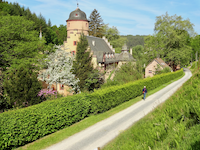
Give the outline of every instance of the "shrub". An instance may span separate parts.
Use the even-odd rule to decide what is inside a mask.
[[[54,99],[57,98],[57,91],[50,89],[42,89],[38,94],[39,97],[44,100],[50,99]]]

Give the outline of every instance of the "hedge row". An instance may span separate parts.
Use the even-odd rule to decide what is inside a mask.
[[[144,85],[147,86],[147,90],[151,90],[180,76],[183,74],[183,69],[174,73],[169,73],[161,75],[158,75],[154,77],[145,79],[119,86],[115,86],[107,88],[102,90],[98,90],[91,94],[80,94],[72,96],[62,98],[50,101],[45,101],[40,104],[21,109],[5,112],[0,114],[0,149],[6,150],[19,147],[52,133],[71,125],[81,120],[86,117],[91,113],[95,113],[95,114],[106,111],[122,103],[138,96],[142,94],[142,89]]]
[[[183,71],[181,68],[181,70],[171,73],[171,72],[164,74],[158,75],[151,78],[142,79],[137,81],[132,82],[122,85],[109,87],[101,90],[99,90],[89,95],[90,98],[92,103],[91,104],[91,113],[93,113],[95,114],[104,112],[124,102],[134,98],[138,96],[142,95],[142,90],[144,86],[146,86],[148,91],[156,88],[174,79],[183,75]]]

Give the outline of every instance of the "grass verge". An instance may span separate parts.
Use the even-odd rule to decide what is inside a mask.
[[[106,112],[96,115],[90,115],[90,116],[71,126],[56,132],[46,136],[40,139],[26,145],[18,148],[14,150],[40,150],[46,148],[63,140],[89,127],[95,124],[100,121],[105,119],[127,108],[134,104],[142,99],[142,95],[141,95],[122,104]],[[147,96],[149,96],[153,94],[162,89],[173,82],[176,81],[184,76],[185,74],[182,75],[182,76],[163,85],[153,90],[149,91]]]

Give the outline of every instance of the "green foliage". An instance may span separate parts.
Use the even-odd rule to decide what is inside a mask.
[[[154,74],[156,75],[159,74],[171,72],[171,69],[168,67],[163,68],[165,69],[161,69],[160,65],[157,65],[157,68],[155,68],[156,70]]]
[[[66,26],[62,25],[61,25],[58,27],[55,25],[51,27],[52,31],[51,30],[52,33],[50,34],[53,34],[54,38],[57,38],[55,42],[56,42],[60,45],[62,45],[65,40],[66,42],[67,36],[67,31]]]
[[[109,29],[108,24],[104,24],[106,25],[102,25],[104,26],[102,27],[104,31],[104,36],[109,40],[107,41],[112,41],[120,38],[118,29],[115,27],[113,25],[111,29],[110,27]]]
[[[147,59],[147,55],[145,54],[144,47],[142,45],[138,45],[132,48],[132,55],[136,60],[136,68],[140,74],[144,74],[145,70],[145,68],[144,64],[148,65],[146,64],[150,63],[146,60],[149,60]]]
[[[196,35],[195,37],[191,37],[190,40],[189,44],[188,45],[192,47],[191,61],[197,60],[196,59],[196,53],[198,53],[197,56],[199,56],[200,52],[200,35]]]
[[[90,106],[90,102],[86,99],[87,97],[82,94],[77,94],[79,95],[70,96],[63,98],[58,99],[49,101],[45,101],[40,104],[21,109],[14,110],[2,113],[0,113],[0,136],[1,134],[0,141],[0,149],[10,149],[19,147],[36,140],[47,135],[62,129],[75,123],[85,118],[88,114]]]
[[[88,42],[86,36],[85,38],[84,34],[81,34],[80,39],[77,45],[77,49],[76,53],[75,60],[73,63],[72,71],[80,81],[78,84],[82,92],[85,88],[86,80],[86,78],[87,80],[90,73],[93,69],[92,64],[91,66],[91,61],[92,57],[90,55],[90,51],[87,51],[88,46]]]
[[[130,63],[123,64],[115,73],[115,75],[113,79],[114,81],[118,81],[120,83],[129,83],[127,82],[138,80],[142,78],[142,74],[137,71],[134,62],[128,62]]]
[[[131,35],[127,35],[127,46],[130,47],[134,47],[138,45],[140,45],[144,46],[144,36],[137,35],[135,36]]]
[[[96,9],[94,9],[90,15],[89,30],[89,35],[95,36],[96,37],[100,37],[100,39],[103,35],[104,30],[103,29],[103,24],[104,26],[103,20],[100,15]]]
[[[142,95],[142,90],[145,84],[145,86],[149,89],[147,90],[152,90],[159,86],[172,80],[182,75],[183,74],[183,70],[181,70],[171,73],[172,72],[168,73],[155,76],[155,77],[143,79],[144,80],[138,80],[134,82],[130,82],[126,84],[113,86],[107,88],[101,89],[98,90],[90,95],[89,94],[92,103],[91,106],[91,112],[96,114],[97,113],[101,113],[106,111],[122,103],[138,96]]]
[[[127,147],[136,149],[143,149],[148,150],[149,148],[158,150],[171,149],[175,149],[179,150],[186,149],[196,150],[200,148],[200,135],[199,137],[200,131],[199,119],[200,117],[200,97],[199,99],[200,93],[199,91],[200,85],[199,83],[200,79],[199,71],[197,71],[187,82],[183,84],[182,88],[181,88],[161,106],[157,108],[150,114],[146,117],[137,123],[120,137],[116,141],[116,145],[112,145],[113,150],[117,147],[120,149],[127,149]]]
[[[29,107],[31,105],[37,104],[41,102],[41,100],[37,95],[41,89],[42,87],[40,83],[37,79],[37,72],[34,72],[29,66],[21,65],[15,71],[14,69],[5,74],[5,78],[3,84],[4,89],[6,97],[6,100],[8,104],[15,107],[20,107],[24,105],[22,104],[28,103]]]
[[[22,7],[17,3],[16,2],[8,4],[8,2],[4,2],[0,3],[0,12],[1,16],[4,16],[8,14],[12,16],[22,16],[28,20],[34,22],[33,30],[36,30],[39,36],[40,29],[42,30],[43,36],[44,37],[48,40],[45,41],[47,41],[46,45],[49,45],[50,43],[58,45],[58,44],[62,44],[65,39],[63,39],[63,35],[67,35],[65,34],[67,33],[60,30],[60,33],[55,32],[55,33],[51,31],[51,22],[49,18],[48,23],[46,23],[46,21],[44,17],[43,17],[41,13],[40,13],[38,17],[35,13],[31,13],[30,9],[28,8],[24,9],[26,8]],[[63,26],[62,24],[61,26]]]
[[[167,12],[165,15],[159,16],[156,18],[155,29],[154,28],[155,34],[152,36],[148,35],[145,39],[145,47],[148,54],[149,59],[152,59],[158,57],[167,59],[166,60],[166,62],[170,62],[170,66],[174,71],[178,64],[184,65],[188,64],[191,59],[191,54],[192,50],[191,46],[188,45],[189,41],[189,38],[193,36],[194,32],[193,28],[193,24],[188,20],[183,20],[181,16],[173,15],[175,16],[169,16]]]
[[[94,91],[94,89],[97,89],[101,87],[101,86],[104,82],[103,78],[103,74],[102,74],[97,70],[96,69],[92,70],[92,71],[89,75],[87,79],[85,81],[85,87],[87,90],[88,91]]]
[[[16,16],[11,16],[7,15],[9,16],[0,16],[0,27],[1,25],[0,32],[0,56],[1,54],[0,66],[5,70],[7,65],[13,68],[15,68],[21,64],[28,64],[26,65],[38,64],[38,63],[44,56],[39,53],[40,51],[38,45],[39,47],[40,42],[38,37],[38,33],[34,30],[34,23],[31,21],[26,20],[24,17]]]

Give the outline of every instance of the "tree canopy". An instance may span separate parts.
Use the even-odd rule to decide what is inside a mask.
[[[102,37],[103,35],[103,28],[102,28],[104,24],[103,21],[103,20],[100,15],[96,9],[94,9],[90,15],[89,30],[89,35],[91,35],[97,37]]]
[[[6,65],[8,67],[17,68],[18,65],[22,64],[26,65],[27,64],[33,65],[34,64],[38,64],[38,60],[39,62],[44,56],[39,52],[41,51],[38,46],[39,46],[41,41],[40,42],[39,37],[37,31],[33,30],[34,26],[34,22],[26,20],[24,17],[20,16],[11,16],[7,15],[9,16],[0,16],[0,27],[1,25],[0,32],[0,53],[1,57],[0,61],[0,65],[5,69]]]
[[[184,65],[189,63],[192,50],[191,46],[188,45],[188,42],[189,38],[193,36],[194,34],[193,24],[188,20],[182,20],[184,19],[180,16],[176,16],[178,15],[169,16],[167,12],[165,15],[159,16],[156,19],[156,21],[154,31],[155,31],[154,35],[150,36],[150,35],[145,38],[145,47],[150,57],[154,58],[157,57],[163,58],[166,62],[168,62],[173,69],[174,70],[178,64]]]

